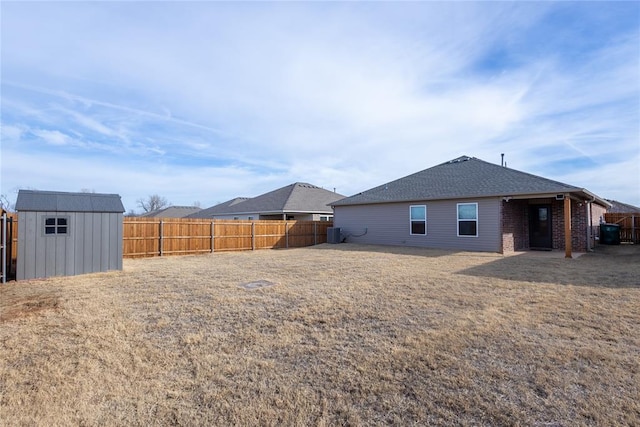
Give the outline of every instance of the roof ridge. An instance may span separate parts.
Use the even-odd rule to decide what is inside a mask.
[[[399,202],[418,200],[430,200],[481,197],[493,197],[514,195],[555,194],[571,192],[582,192],[586,194],[590,194],[586,189],[531,173],[509,168],[470,156],[461,156],[451,160],[374,187],[337,202],[336,205]]]
[[[286,210],[288,206],[292,196],[294,192],[297,187],[305,187],[311,184],[307,184],[299,182],[294,183],[289,186],[291,187],[282,205],[282,210]]]
[[[20,189],[17,191],[27,194],[35,194],[42,193],[40,194],[59,195],[86,196],[115,196],[120,197],[120,195],[116,193],[108,193],[86,192],[70,192],[50,190],[40,190],[24,189]]]
[[[551,179],[538,175],[532,173],[510,168],[493,163],[480,159],[476,158],[472,158],[472,159],[494,167],[500,168],[504,168],[512,172],[513,172],[544,180],[556,184],[558,184],[580,190],[584,190],[584,188],[578,187],[559,181]]]

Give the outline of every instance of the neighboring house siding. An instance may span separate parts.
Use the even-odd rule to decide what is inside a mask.
[[[295,213],[265,215],[262,215],[259,213],[255,213],[251,214],[236,214],[214,215],[213,219],[227,220],[231,220],[235,219],[240,220],[284,220],[285,216],[289,217],[293,216],[293,220],[298,221],[319,221],[321,216],[326,216],[329,214],[317,214]]]
[[[235,220],[233,219],[242,220],[248,220],[250,216],[251,217],[256,220],[258,219],[259,215],[260,214],[230,214],[228,215],[215,215],[214,214],[213,219],[227,220]]]
[[[334,214],[334,226],[342,229],[341,234],[349,242],[355,243],[426,247],[459,250],[500,252],[502,243],[500,229],[500,198],[470,199],[443,201],[419,201],[399,203],[336,206]],[[478,237],[457,237],[457,203],[478,203]],[[409,207],[413,205],[426,205],[427,209],[426,235],[410,235]]]
[[[599,228],[600,221],[604,222],[604,214],[608,212],[607,208],[604,207],[595,203],[591,203],[591,224],[594,226],[598,226]]]
[[[66,276],[94,272],[122,269],[122,213],[47,212],[18,212],[18,249],[17,280],[56,276]],[[61,217],[68,217],[68,235],[43,235],[43,225],[45,217]]]
[[[591,248],[595,248],[596,243],[599,241],[600,229],[600,225],[601,221],[604,222],[604,214],[608,212],[607,208],[604,207],[595,203],[591,203]]]

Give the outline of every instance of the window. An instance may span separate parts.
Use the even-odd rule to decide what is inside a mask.
[[[426,235],[426,205],[417,205],[415,206],[410,206],[410,235]]]
[[[334,218],[331,216],[320,216],[320,221],[330,221]]]
[[[68,234],[68,217],[45,217],[44,222],[44,235],[51,235]]]
[[[458,236],[476,237],[478,234],[477,226],[478,220],[478,207],[477,203],[459,203],[457,206],[457,214]]]

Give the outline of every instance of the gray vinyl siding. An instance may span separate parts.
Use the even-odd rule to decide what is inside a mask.
[[[235,220],[233,219],[242,220],[248,220],[251,216],[254,220],[258,220],[260,215],[259,213],[253,213],[251,214],[231,214],[215,215],[214,214],[213,219],[227,220]],[[281,214],[280,217],[281,219]]]
[[[285,213],[267,214],[254,213],[232,214],[214,214],[212,219],[231,220],[235,219],[240,220],[249,220],[250,218],[253,220],[283,220],[287,216],[293,216],[296,221],[319,221],[321,216],[332,215],[327,213],[319,214],[300,213],[290,212]]]
[[[342,238],[346,237],[346,241],[355,243],[403,246],[413,246],[457,250],[499,252],[501,248],[500,207],[502,201],[498,198],[486,198],[484,199],[469,199],[438,201],[419,201],[399,203],[336,206],[334,214],[334,227],[340,227]],[[478,203],[478,237],[457,236],[457,203]],[[410,235],[409,208],[413,205],[426,205],[426,235]]]
[[[16,276],[18,280],[70,275],[122,269],[122,234],[123,230],[121,213],[52,212],[38,212],[24,211],[18,213],[18,251]],[[68,217],[67,235],[44,235],[43,226],[45,217],[61,217]]]

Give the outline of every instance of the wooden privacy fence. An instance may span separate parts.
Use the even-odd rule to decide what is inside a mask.
[[[3,212],[0,208],[0,282],[4,283],[15,275],[15,271],[17,256],[17,245],[18,227],[17,214],[13,213]]]
[[[604,216],[605,222],[611,224],[616,224],[620,225],[620,241],[630,243],[640,244],[640,213],[605,213]]]
[[[304,247],[327,242],[327,228],[332,226],[332,222],[323,221],[227,220],[217,220],[125,217],[123,225],[123,256],[128,258],[194,254],[212,252],[252,250],[260,249]]]

